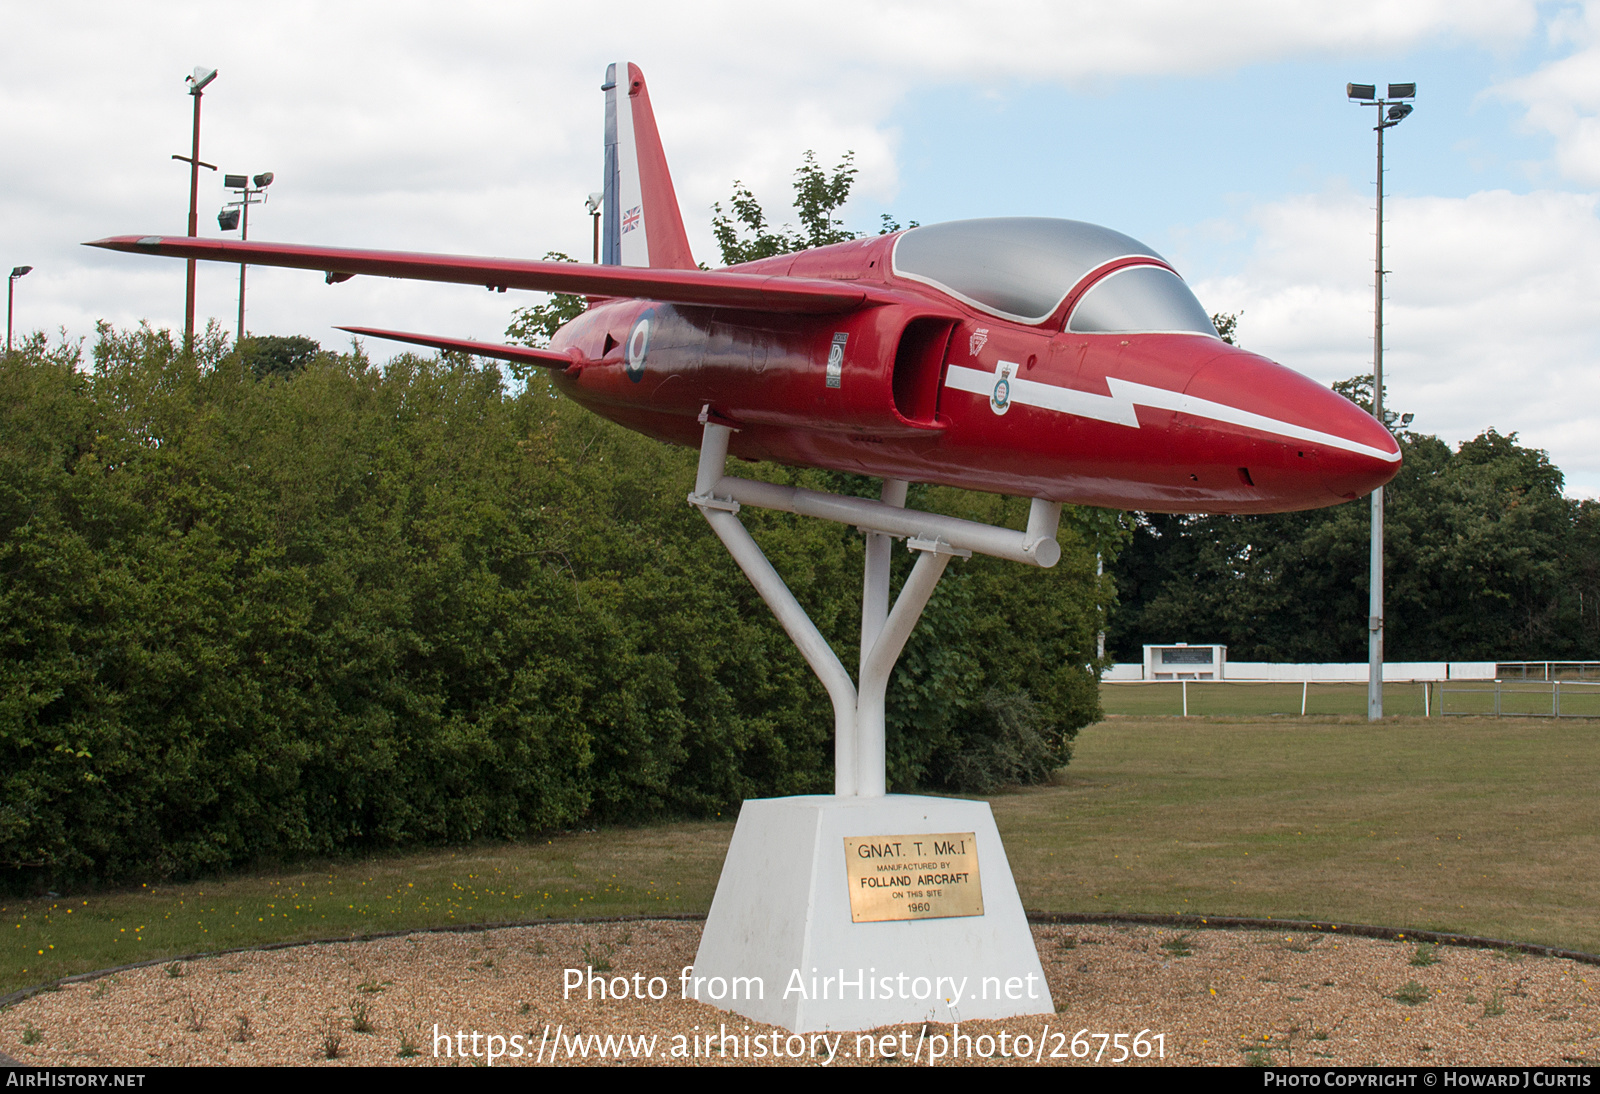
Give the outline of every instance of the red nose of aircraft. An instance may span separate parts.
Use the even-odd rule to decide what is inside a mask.
[[[1221,449],[1213,457],[1225,455],[1239,482],[1241,511],[1270,511],[1321,507],[1364,496],[1391,480],[1399,470],[1401,457],[1396,440],[1377,420],[1350,400],[1294,371],[1252,353],[1229,347],[1199,367],[1183,390],[1187,407],[1179,410],[1175,424],[1202,427]]]

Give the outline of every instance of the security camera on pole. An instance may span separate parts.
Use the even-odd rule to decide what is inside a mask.
[[[248,210],[250,205],[264,203],[267,199],[266,189],[275,178],[273,171],[250,176],[225,174],[224,187],[240,194],[238,199],[225,205],[218,214],[219,227],[223,232],[241,228],[241,241],[248,239]],[[240,264],[236,347],[242,344],[244,337],[246,274],[246,265]]]
[[[1384,424],[1383,397],[1383,291],[1385,271],[1383,267],[1383,160],[1384,132],[1406,118],[1415,109],[1411,104],[1400,100],[1413,99],[1416,94],[1416,83],[1388,84],[1388,98],[1377,98],[1375,85],[1347,84],[1347,97],[1365,106],[1378,108],[1377,143],[1377,168],[1376,247],[1374,291],[1375,307],[1373,417]],[[1383,623],[1383,488],[1379,487],[1371,494],[1371,536],[1369,629],[1369,683],[1368,720],[1376,721],[1384,715],[1382,694],[1384,646]]]

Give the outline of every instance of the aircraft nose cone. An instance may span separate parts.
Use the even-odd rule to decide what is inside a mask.
[[[1392,435],[1369,414],[1341,395],[1292,370],[1252,353],[1236,350],[1215,357],[1195,373],[1184,394],[1238,410],[1231,425],[1241,445],[1239,459],[1255,459],[1255,465],[1240,463],[1241,476],[1256,493],[1257,501],[1251,508],[1285,510],[1326,506],[1366,495],[1391,480],[1400,468],[1400,450]]]
[[[1368,413],[1338,394],[1330,392],[1331,400],[1343,405],[1329,408],[1330,432],[1364,446],[1364,452],[1327,444],[1319,445],[1323,485],[1340,500],[1351,500],[1369,494],[1392,480],[1401,467],[1400,450],[1392,435]]]

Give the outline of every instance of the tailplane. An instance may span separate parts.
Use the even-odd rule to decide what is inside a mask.
[[[604,87],[606,98],[602,264],[641,267],[696,269],[642,74],[632,63],[620,62],[608,66]]]

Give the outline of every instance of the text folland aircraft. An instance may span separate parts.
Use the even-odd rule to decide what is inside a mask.
[[[603,417],[662,440],[698,447],[706,418],[735,428],[729,450],[738,456],[1072,503],[1155,511],[1248,513],[1314,508],[1365,495],[1395,475],[1401,455],[1387,430],[1349,401],[1278,364],[1220,341],[1208,316],[1173,268],[1152,249],[1119,232],[1079,222],[1038,218],[971,220],[925,226],[714,271],[699,270],[692,256],[642,75],[636,66],[619,64],[608,74],[603,263],[588,265],[145,235],[109,238],[93,245],[130,252],[320,270],[331,282],[371,275],[585,294],[591,306],[541,350],[359,327],[360,333],[548,366],[557,388]]]

